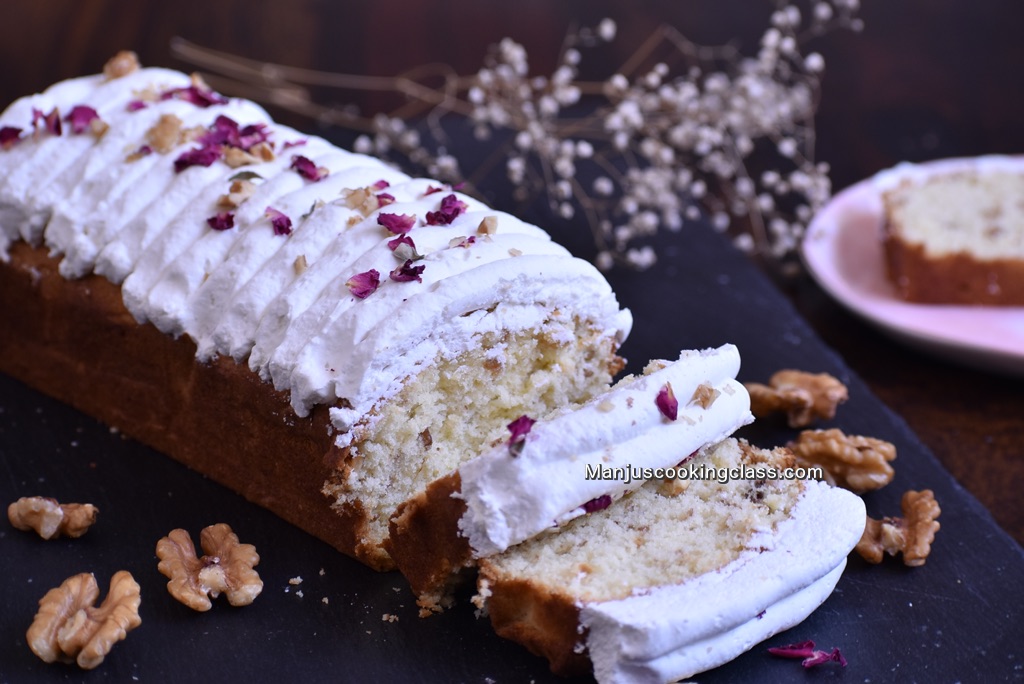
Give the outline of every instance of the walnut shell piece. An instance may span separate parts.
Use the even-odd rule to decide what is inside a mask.
[[[176,529],[157,542],[156,553],[160,559],[158,570],[168,578],[168,591],[177,600],[196,611],[204,612],[212,607],[212,599],[224,593],[232,606],[250,605],[262,591],[263,583],[254,568],[260,559],[253,545],[240,543],[238,538],[227,524],[221,523],[204,528],[200,535],[200,543],[205,555],[198,557],[190,535],[184,529]]]
[[[756,383],[745,383],[751,400],[751,412],[759,419],[777,412],[786,412],[789,426],[795,428],[805,427],[819,420],[829,420],[834,418],[838,405],[848,400],[848,388],[835,377],[826,373],[815,374],[799,370],[783,369],[772,375],[767,385]]]
[[[31,650],[45,662],[74,662],[84,669],[93,669],[99,665],[117,642],[123,640],[129,631],[140,625],[139,607],[141,602],[140,587],[128,571],[119,571],[113,575],[108,593],[101,606],[94,606],[100,592],[95,577],[90,573],[82,573],[68,578],[58,587],[50,590],[39,602],[39,609],[26,634],[26,640]]]
[[[902,517],[886,517],[878,521],[868,516],[865,530],[855,549],[868,562],[877,564],[882,561],[885,553],[894,556],[902,552],[904,565],[917,568],[925,563],[940,524],[937,519],[942,512],[931,490],[915,491],[910,489],[903,496],[901,502]]]
[[[801,432],[796,439],[787,444],[801,466],[822,466],[826,481],[857,493],[878,489],[892,481],[895,472],[889,462],[896,458],[896,447],[889,442],[875,438],[856,435],[847,435],[840,430],[835,428],[826,430],[806,430]]]
[[[99,510],[91,504],[68,503],[62,504],[53,498],[34,496],[20,498],[8,506],[8,519],[14,528],[25,531],[35,531],[44,539],[48,540],[63,536],[77,538],[85,534],[97,518]]]

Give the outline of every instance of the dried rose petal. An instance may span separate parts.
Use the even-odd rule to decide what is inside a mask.
[[[261,123],[247,125],[243,127],[229,117],[220,114],[203,135],[198,140],[203,146],[218,145],[226,145],[238,148],[248,152],[255,146],[269,140],[270,134],[265,124]]]
[[[521,454],[526,438],[536,421],[524,414],[506,426],[511,434],[509,441],[509,452],[513,457],[517,457]]]
[[[408,235],[402,235],[387,242],[387,246],[392,250],[396,258],[403,261],[415,261],[423,258],[417,251],[414,242]]]
[[[659,410],[664,416],[670,420],[675,421],[678,415],[678,401],[675,396],[670,383],[666,383],[664,387],[657,394],[655,402]]]
[[[389,275],[391,280],[398,282],[412,282],[410,281],[422,282],[421,275],[425,268],[425,265],[413,266],[413,259],[407,259],[403,264],[392,271]]]
[[[445,197],[441,200],[439,210],[435,212],[428,212],[426,215],[426,221],[428,225],[449,225],[463,212],[468,208],[466,203],[458,199],[457,195],[451,194]]]
[[[0,127],[0,148],[5,149],[9,149],[19,142],[20,142],[21,138],[22,129],[17,127],[9,126]]]
[[[462,237],[453,238],[449,243],[449,247],[456,247],[467,248],[472,245],[476,242],[476,236],[470,236],[466,237],[464,236]]]
[[[290,167],[298,172],[300,176],[312,182],[317,182],[328,175],[328,170],[323,167],[317,167],[315,163],[306,157],[299,155],[294,155]]]
[[[345,284],[352,294],[359,299],[364,299],[376,291],[380,283],[380,275],[378,271],[374,269],[352,276]]]
[[[288,141],[284,142],[282,146],[282,150],[286,150],[293,147],[298,147],[303,146],[307,144],[307,139],[300,139],[293,141]]]
[[[51,134],[59,137],[62,133],[61,121],[58,109],[55,107],[47,114],[34,107],[32,111],[32,122],[33,128],[37,133],[40,129],[40,122],[42,122],[42,129]]]
[[[229,144],[238,147],[237,143],[239,130],[239,124],[229,117],[222,115],[218,115],[212,124],[207,128],[206,132],[196,141],[205,146]]]
[[[219,145],[211,145],[192,149],[183,153],[175,160],[174,165],[175,171],[179,173],[192,166],[199,166],[208,167],[221,158],[223,150]]]
[[[90,130],[90,125],[94,120],[98,120],[99,116],[94,108],[84,105],[75,105],[64,119],[71,124],[71,129],[74,134],[81,134]]]
[[[422,196],[425,197],[435,193],[444,192],[444,187],[437,187],[430,185],[424,192]]]
[[[269,142],[270,136],[270,131],[265,123],[256,123],[244,126],[240,129],[239,134],[238,146],[247,151],[260,143]]]
[[[606,509],[612,504],[612,496],[606,494],[586,502],[582,507],[587,514]]]
[[[837,662],[843,667],[847,667],[847,662],[837,647],[834,647],[831,652],[815,651],[813,656],[802,661],[801,665],[805,668],[809,668],[830,662]]]
[[[780,657],[791,658],[806,658],[812,656],[815,644],[814,641],[808,640],[809,641],[800,642],[779,647],[772,647],[767,649],[769,653]]]
[[[383,207],[391,204],[395,202],[396,198],[389,193],[382,192],[375,195],[379,207]]]
[[[234,214],[230,212],[221,212],[207,219],[207,223],[213,230],[222,231],[228,230],[234,227]]]
[[[391,186],[387,180],[381,179],[372,184],[370,187],[375,190],[383,190]]]
[[[206,108],[215,105],[227,104],[228,99],[211,89],[200,87],[194,84],[186,87],[175,88],[164,91],[160,95],[161,100],[177,99],[185,101],[202,108]]]
[[[144,101],[140,99],[136,99],[129,102],[126,109],[130,112],[135,112],[146,108],[150,105]]]
[[[273,229],[275,235],[289,235],[292,231],[292,222],[290,218],[282,212],[272,207],[268,206],[265,211],[265,216],[270,218]]]
[[[409,232],[416,224],[416,217],[413,215],[403,215],[388,213],[380,213],[378,216],[378,224],[382,226],[392,233],[399,235],[403,235]]]
[[[767,649],[770,654],[785,658],[802,659],[802,667],[809,668],[829,662],[838,662],[842,667],[846,667],[847,662],[837,647],[830,652],[823,651],[814,649],[815,643],[809,640],[780,647],[774,647]]]

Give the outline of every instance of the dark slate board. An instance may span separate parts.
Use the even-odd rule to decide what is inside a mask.
[[[495,636],[467,605],[423,621],[417,617],[414,601],[397,574],[376,574],[209,480],[8,378],[0,377],[0,503],[35,494],[99,505],[100,523],[82,539],[45,542],[0,522],[0,683],[73,681],[538,682],[563,681],[548,673],[545,662]],[[832,424],[847,431],[889,439],[898,446],[897,477],[889,487],[866,497],[869,514],[897,514],[900,494],[908,488],[932,488],[942,506],[941,529],[927,566],[911,570],[894,561],[872,568],[854,556],[834,595],[807,621],[723,667],[697,677],[702,682],[871,681],[969,682],[1024,681],[1024,551],[995,524],[986,510],[951,478],[902,421],[879,402],[833,352],[826,348],[771,283],[718,235],[703,231],[661,247],[661,264],[646,273],[619,272],[611,276],[621,300],[635,315],[635,329],[624,350],[635,370],[651,357],[675,357],[680,349],[736,342],[744,358],[741,379],[762,380],[781,366],[832,372],[848,383],[852,397]],[[95,572],[105,593],[109,577],[118,569],[130,569],[142,586],[142,625],[96,670],[85,674],[70,666],[42,664],[27,648],[24,635],[42,595],[72,573]],[[208,614],[195,613],[171,600],[156,569],[155,542],[174,527],[185,527],[195,536],[203,526],[225,521],[260,552],[265,591],[252,606],[235,610],[220,600]],[[764,648],[808,639],[825,648],[839,646],[850,663],[844,670],[832,664],[806,673],[797,662],[772,658]],[[766,422],[744,433],[763,447],[784,443],[792,433],[778,423]],[[397,622],[382,622],[385,613],[400,616]],[[288,585],[298,575],[302,585]]]

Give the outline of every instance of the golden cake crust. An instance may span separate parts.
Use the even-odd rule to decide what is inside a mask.
[[[471,563],[472,553],[468,539],[459,533],[459,521],[466,512],[466,504],[462,499],[453,497],[462,490],[460,474],[456,471],[446,476],[434,481],[421,493],[399,506],[390,522],[390,537],[385,543],[387,550],[410,584],[422,608],[435,611],[440,609],[446,592],[459,571]]]
[[[0,327],[0,371],[67,403],[221,483],[349,555],[357,556],[358,525],[337,515],[319,489],[331,473],[324,456],[332,445],[327,407],[319,406],[306,419],[295,416],[285,395],[260,380],[248,367],[223,357],[206,364],[196,361],[194,344],[186,337],[171,339],[149,324],[139,325],[123,305],[119,287],[96,275],[69,281],[57,272],[58,261],[43,249],[20,242],[11,246],[9,262],[0,264],[0,310],[5,311],[5,324]]]
[[[987,260],[982,261],[963,253],[940,256],[929,255],[922,245],[909,243],[900,238],[891,225],[886,223],[884,244],[888,274],[900,297],[911,302],[937,304],[1019,306],[1024,306],[1024,262],[1012,259]]]
[[[585,634],[579,631],[579,609],[572,597],[527,580],[504,576],[496,566],[485,559],[480,562],[480,583],[492,593],[487,599],[487,609],[493,628],[501,637],[517,642],[526,647],[534,654],[548,659],[552,672],[564,676],[573,676],[589,673],[592,667],[586,652],[579,647],[585,640]]]

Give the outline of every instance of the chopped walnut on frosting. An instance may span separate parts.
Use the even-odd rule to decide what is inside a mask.
[[[228,193],[222,195],[218,200],[218,207],[230,209],[238,207],[254,194],[257,186],[250,180],[246,179],[236,179],[231,182]]]
[[[47,540],[63,536],[77,538],[85,534],[98,517],[98,509],[91,504],[68,503],[62,504],[52,498],[34,496],[36,497],[23,497],[8,506],[8,517],[11,525],[20,530],[37,532],[42,538]]]
[[[124,50],[116,54],[106,62],[103,68],[103,75],[107,80],[111,80],[125,76],[139,69],[140,65],[136,52]]]
[[[826,482],[860,493],[881,488],[892,480],[895,472],[889,462],[897,458],[894,444],[876,438],[854,435],[847,435],[838,429],[824,430],[806,430],[800,433],[795,441],[790,442],[787,446],[796,456],[797,464],[803,466],[822,466]]]
[[[203,528],[200,537],[200,543],[205,555],[198,557],[188,532],[182,529],[175,529],[157,543],[156,552],[160,559],[158,570],[169,578],[168,591],[177,600],[196,611],[208,611],[212,606],[211,599],[225,593],[231,606],[250,605],[262,591],[263,583],[254,568],[260,560],[254,546],[241,543],[228,525],[222,523]]]
[[[834,377],[826,373],[814,374],[798,370],[784,369],[773,374],[768,385],[757,383],[745,383],[751,399],[751,410],[755,417],[761,418],[779,412],[786,413],[789,427],[804,427],[818,420],[828,420],[834,418],[838,405],[848,400],[848,391],[845,385]]]
[[[700,406],[705,409],[709,408],[722,393],[711,385],[706,383],[702,383],[697,387],[692,396],[690,402]]]
[[[45,662],[74,662],[84,669],[92,669],[99,665],[117,642],[123,640],[129,631],[140,625],[139,607],[141,602],[140,587],[128,571],[119,571],[112,576],[109,592],[101,605],[94,606],[100,592],[95,577],[89,572],[70,577],[58,587],[50,590],[39,602],[39,609],[26,634],[26,640],[31,650]]]
[[[910,490],[904,494],[901,501],[902,517],[886,517],[878,521],[868,516],[864,533],[855,550],[868,562],[877,564],[881,562],[887,552],[892,557],[902,552],[904,565],[915,567],[925,564],[937,531],[941,528],[937,520],[941,510],[931,490],[914,491]]]

